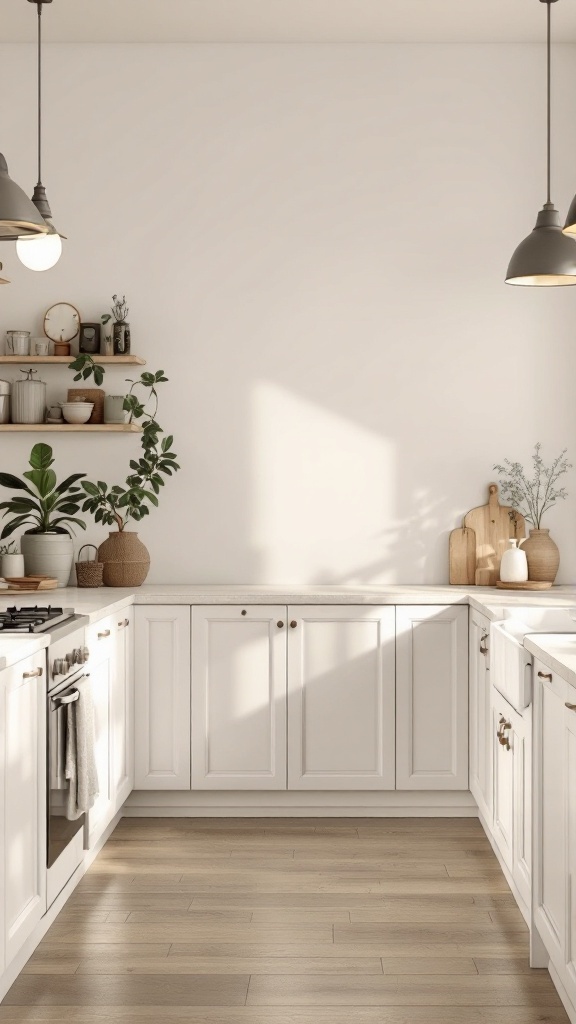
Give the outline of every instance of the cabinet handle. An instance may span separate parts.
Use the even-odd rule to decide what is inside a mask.
[[[488,652],[488,648],[485,644],[484,646],[481,642],[479,649],[480,653],[485,656]]]
[[[552,677],[552,673],[544,673],[540,671],[538,671],[538,677],[542,679],[546,679],[547,680],[552,681],[553,675]]]
[[[246,616],[247,612],[246,609],[244,609],[241,611],[241,615],[243,616]]]
[[[284,627],[284,622],[281,620],[280,619],[277,623],[277,627],[281,629],[282,628]]]
[[[130,619],[125,619],[121,622],[117,623],[118,628],[128,627]]]
[[[41,677],[43,674],[43,668],[39,667],[31,671],[23,673],[23,679],[38,677]]]
[[[576,704],[572,704],[568,702],[566,702],[565,705],[566,708],[572,711],[576,711]]]
[[[296,620],[292,620],[290,623],[290,627],[294,630],[297,626],[297,622]]]
[[[109,636],[110,636],[110,629],[109,629],[97,634],[98,638],[98,639],[105,638]]]

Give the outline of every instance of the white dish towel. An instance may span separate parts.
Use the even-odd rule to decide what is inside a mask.
[[[80,694],[79,699],[67,706],[66,761],[65,774],[69,782],[66,816],[69,820],[75,820],[92,807],[99,792],[98,779],[95,755],[94,711],[89,678],[84,677],[75,685]]]

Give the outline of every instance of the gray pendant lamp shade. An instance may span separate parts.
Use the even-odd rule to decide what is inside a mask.
[[[24,236],[31,237],[47,233],[49,228],[33,202],[17,184],[9,177],[7,164],[4,156],[0,153],[0,241],[11,241]]]
[[[518,246],[514,252],[506,276],[506,284],[525,286],[552,287],[576,285],[576,240],[563,233],[560,222],[560,217],[551,200],[551,4],[557,0],[540,0],[547,5],[547,200],[538,215],[536,225],[532,231]]]
[[[576,196],[575,196],[569,209],[564,228],[564,233],[568,236],[576,236]]]
[[[538,215],[535,228],[516,248],[509,265],[505,283],[516,285],[554,287],[568,285],[576,285],[576,241],[563,234],[560,222],[560,216],[552,203],[546,203]]]

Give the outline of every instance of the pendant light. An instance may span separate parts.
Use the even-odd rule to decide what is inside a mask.
[[[49,227],[46,223],[33,203],[22,189],[9,177],[7,164],[4,156],[0,153],[0,241],[12,241],[24,236],[40,237],[49,231]]]
[[[46,232],[42,236],[30,239],[22,237],[17,240],[16,248],[18,257],[25,267],[34,271],[44,271],[53,267],[58,261],[62,252],[62,237],[55,228],[52,222],[52,215],[45,188],[42,183],[41,166],[42,134],[42,66],[41,62],[42,44],[42,3],[52,3],[52,0],[29,0],[29,2],[36,3],[38,15],[37,20],[37,57],[38,79],[37,87],[38,103],[38,179],[32,198],[32,202],[43,219],[46,226]]]
[[[513,255],[508,268],[506,279],[506,284],[542,287],[576,285],[576,241],[563,234],[560,222],[560,217],[551,200],[551,4],[557,0],[540,0],[547,5],[547,200],[538,215],[535,228],[519,245]]]

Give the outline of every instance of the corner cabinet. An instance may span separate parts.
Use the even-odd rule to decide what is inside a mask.
[[[249,790],[286,789],[286,638],[288,626],[285,606],[196,606],[192,611],[192,789]]]
[[[288,609],[288,788],[294,790],[346,790],[395,789],[395,607],[345,606],[295,606]]]
[[[396,789],[401,790],[468,790],[468,608],[463,606],[396,606]]]
[[[134,662],[138,696],[135,702],[135,769],[134,788],[145,790],[187,790],[191,789],[190,662],[190,606],[154,605],[135,607],[135,647]]]
[[[0,673],[0,972],[10,964],[46,911],[46,654],[44,650]]]

